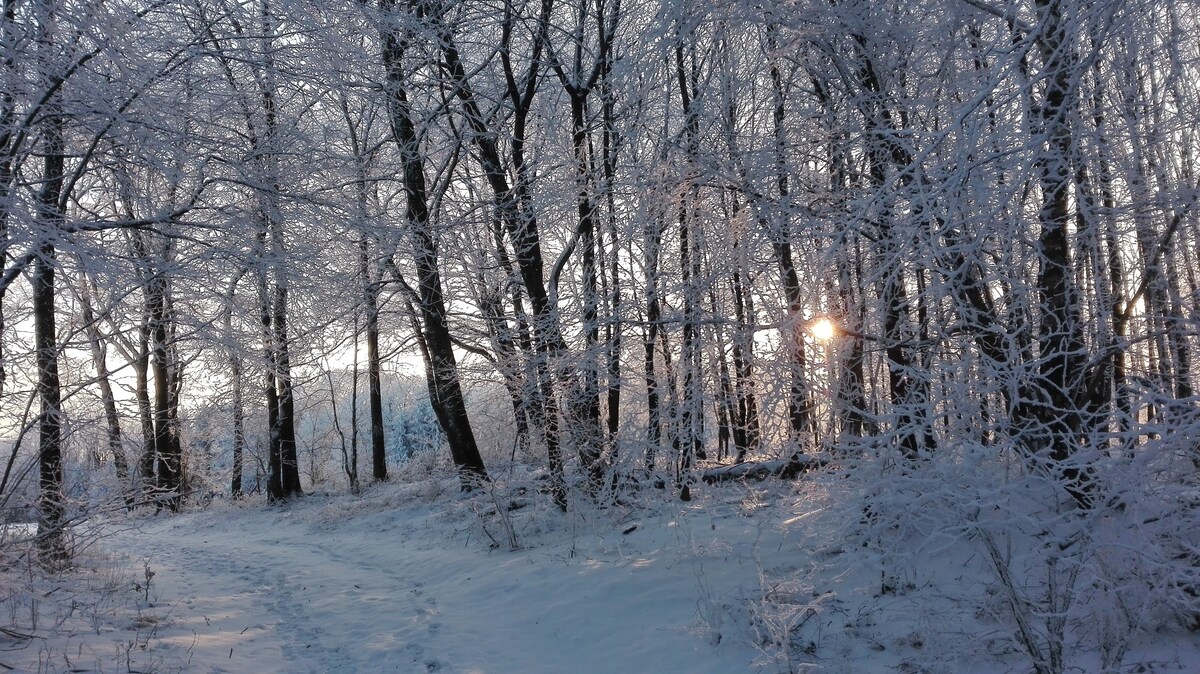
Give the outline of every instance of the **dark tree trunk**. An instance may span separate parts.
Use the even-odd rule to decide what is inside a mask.
[[[141,483],[142,498],[152,499],[156,488],[155,471],[155,433],[153,411],[149,390],[150,366],[150,341],[148,316],[144,314],[139,330],[139,337],[137,353],[132,363],[135,373],[135,396],[137,403],[139,423],[142,441],[138,462],[138,473]]]
[[[245,450],[244,406],[242,384],[242,364],[240,358],[235,357],[230,359],[232,420],[233,434],[231,481],[231,497],[236,500],[243,495],[244,454]]]
[[[532,210],[529,188],[532,178],[524,157],[525,126],[536,90],[550,23],[551,0],[542,0],[537,31],[532,42],[528,71],[518,80],[512,65],[510,46],[515,19],[511,5],[506,5],[502,29],[500,57],[506,80],[505,94],[513,105],[512,164],[516,176],[515,184],[511,186],[497,145],[496,134],[479,106],[452,36],[435,12],[430,12],[425,0],[409,0],[417,16],[429,20],[439,41],[453,92],[460,100],[470,136],[493,197],[493,202],[511,240],[519,273],[532,307],[532,324],[536,353],[534,368],[537,384],[529,389],[537,394],[530,408],[536,421],[543,431],[552,483],[551,489],[554,502],[563,510],[566,505],[565,479],[560,444],[558,400],[551,362],[564,349],[557,314],[543,278],[544,264],[537,222]],[[389,9],[395,0],[380,0]]]
[[[713,329],[713,340],[715,351],[711,359],[716,361],[718,368],[718,388],[719,394],[714,402],[716,410],[718,427],[717,442],[717,460],[724,461],[730,452],[730,443],[733,438],[733,425],[736,419],[733,385],[725,344],[729,341],[721,325],[715,325]],[[722,315],[717,300],[716,287],[710,287],[709,294],[710,313],[713,317]]]
[[[279,150],[274,147],[278,129],[273,48],[275,33],[274,20],[268,0],[261,0],[258,41],[266,60],[256,65],[254,75],[262,121],[261,129],[254,109],[244,97],[238,101],[257,170],[266,188],[258,190],[255,220],[254,263],[264,372],[263,391],[268,432],[267,463],[267,496],[272,503],[302,494],[295,442],[293,384],[291,379],[288,349],[287,316],[288,286],[283,245],[283,226],[278,217],[278,201],[281,190],[276,163]],[[207,35],[217,47],[216,55],[222,66],[224,76],[232,89],[239,90],[232,63],[210,30]],[[234,25],[239,38],[246,38],[243,28]]]
[[[1163,342],[1160,354],[1162,361],[1160,368],[1165,378],[1165,392],[1177,401],[1186,401],[1193,396],[1191,356],[1188,349],[1189,323],[1181,302],[1180,276],[1176,262],[1176,256],[1167,244],[1178,229],[1179,221],[1185,214],[1179,210],[1171,209],[1166,214],[1169,224],[1159,237],[1152,233],[1148,222],[1142,222],[1138,228],[1137,237],[1145,264],[1148,281],[1146,297],[1152,313],[1161,321]],[[1159,201],[1168,201],[1172,182],[1163,169],[1158,153],[1149,151],[1148,172],[1154,177],[1157,189],[1163,196]]]
[[[70,561],[64,533],[65,519],[65,499],[63,491],[62,440],[63,415],[58,364],[59,354],[56,331],[55,298],[56,253],[55,243],[63,218],[62,203],[65,158],[64,123],[57,95],[48,105],[42,129],[43,183],[37,200],[37,221],[42,239],[34,265],[32,280],[32,303],[37,371],[37,390],[40,403],[38,464],[39,468],[38,535],[37,544],[39,561],[46,569],[55,570],[67,566]],[[45,53],[43,67],[49,68],[51,10],[47,7],[38,41],[39,50]]]
[[[277,377],[276,376],[279,436],[280,487],[283,499],[303,494],[299,471],[295,430],[294,387],[290,366],[289,339],[287,328],[287,280],[279,278],[286,273],[282,269],[282,252],[278,238],[280,225],[273,222],[273,235],[276,239],[276,281],[274,291],[273,313],[272,322],[275,334]]]
[[[556,73],[568,97],[572,129],[572,146],[576,173],[577,237],[582,260],[582,327],[585,343],[579,379],[574,388],[570,409],[574,436],[583,467],[588,472],[590,492],[597,494],[604,480],[605,465],[602,458],[606,437],[601,421],[600,366],[601,349],[598,317],[600,298],[597,282],[598,275],[597,250],[600,245],[597,162],[589,125],[588,100],[604,80],[605,90],[611,62],[613,33],[620,14],[619,3],[610,12],[604,0],[597,0],[593,13],[580,7],[570,36],[569,50],[574,55],[566,66],[555,51],[550,51],[550,66]],[[603,104],[606,125],[602,132],[605,189],[611,200],[611,189],[607,182],[611,175],[611,99],[610,95]],[[586,24],[594,18],[597,44],[590,49],[585,43]],[[613,353],[607,350],[612,341],[609,337],[604,350],[608,352],[606,368],[613,368]],[[615,434],[615,410],[610,407],[609,432]],[[609,403],[619,403],[619,388],[616,394],[609,388]],[[585,55],[593,50],[596,56],[588,67],[584,66]]]
[[[341,102],[355,159],[356,221],[361,230],[359,241],[359,275],[363,291],[363,306],[365,310],[368,370],[368,396],[371,432],[372,477],[377,481],[385,481],[388,477],[383,414],[381,374],[382,367],[379,349],[379,303],[382,285],[374,269],[370,248],[368,204],[369,200],[368,154],[344,97]],[[354,441],[355,466],[346,468],[353,487],[357,491],[357,445]],[[359,335],[357,325],[358,315],[356,311],[355,350],[355,372],[358,366],[357,353]],[[353,439],[357,441],[357,424],[352,431]],[[357,394],[357,378],[354,389]],[[356,406],[353,416],[357,416]]]
[[[863,303],[861,254],[850,255],[846,253],[839,259],[839,300],[843,323],[849,327],[851,334],[842,367],[843,380],[838,388],[839,400],[842,405],[842,429],[844,434],[852,438],[862,438],[867,431],[865,380],[865,344],[860,332],[865,321],[865,307]],[[852,263],[848,258],[854,258]]]
[[[679,426],[673,441],[679,454],[677,481],[681,488],[681,500],[690,500],[691,471],[695,460],[703,457],[701,353],[699,346],[699,323],[701,316],[699,235],[695,213],[699,192],[699,176],[694,174],[699,153],[699,115],[692,105],[697,75],[694,62],[689,58],[692,45],[685,45],[683,35],[677,31],[675,38],[675,76],[683,114],[686,157],[685,165],[691,174],[684,177],[685,185],[678,208],[680,269],[683,298],[681,361],[683,398],[680,402]]]
[[[920,382],[914,380],[920,367],[906,346],[912,336],[905,268],[902,255],[907,246],[904,233],[896,231],[891,199],[887,198],[874,223],[874,237],[879,241],[878,260],[889,269],[882,280],[881,297],[884,306],[883,343],[888,373],[890,403],[894,414],[894,427],[901,453],[909,461],[917,459],[922,451],[933,449],[933,436],[929,426],[927,402],[922,400]],[[870,185],[878,191],[886,187],[889,165],[901,171],[911,171],[913,158],[906,148],[896,142],[896,124],[878,69],[868,54],[865,37],[855,34],[857,66],[857,83],[861,90],[856,100],[866,128],[864,151],[867,159]],[[910,175],[901,182],[905,185],[912,180]]]
[[[523,389],[520,364],[516,344],[518,330],[514,330],[504,313],[502,289],[488,282],[480,270],[473,276],[481,314],[485,320],[494,355],[493,364],[501,375],[512,405],[515,430],[515,435],[512,456],[514,460],[519,449],[522,453],[528,449],[529,437],[528,416],[525,404],[526,395]],[[502,268],[506,268],[502,261]]]
[[[865,376],[865,352],[862,331],[865,318],[862,283],[862,257],[857,236],[850,231],[841,238],[836,260],[837,286],[837,306],[840,327],[848,344],[837,363],[839,376],[836,388],[837,414],[841,438],[857,439],[868,433],[866,417]],[[829,184],[830,193],[835,200],[838,216],[846,213],[845,205],[841,201],[848,190],[848,160],[830,83],[822,77],[812,75],[813,89],[820,103],[824,127],[829,136],[827,143]]]
[[[268,414],[271,430],[269,499],[275,502],[303,494],[299,473],[295,428],[294,385],[291,374],[287,317],[289,285],[282,222],[278,211],[281,188],[277,164],[279,150],[274,146],[279,136],[278,127],[275,76],[276,68],[273,58],[274,18],[267,0],[262,0],[260,42],[266,59],[256,76],[264,127],[263,135],[259,137],[253,126],[253,117],[246,113],[253,147],[260,152],[259,165],[267,189],[259,193],[258,252],[260,256],[259,285],[262,325],[268,370],[267,392]]]
[[[368,374],[368,394],[371,431],[372,478],[378,481],[388,480],[383,412],[381,374],[381,360],[379,350],[379,313],[378,302],[379,286],[371,276],[369,263],[366,251],[366,241],[364,238],[361,264],[364,277]]]
[[[778,51],[778,26],[773,21],[768,23],[767,32],[768,57],[772,60],[769,71],[772,85],[774,158],[778,196],[780,201],[776,217],[780,220],[770,230],[776,261],[780,271],[781,283],[788,306],[786,324],[791,329],[784,337],[790,356],[791,372],[788,402],[790,431],[795,451],[799,451],[806,437],[811,439],[816,431],[807,378],[807,366],[804,339],[807,330],[803,323],[803,299],[792,253],[788,201],[790,197],[789,172],[787,160],[788,149],[785,126],[786,118],[786,97],[782,74],[775,56]]]
[[[385,90],[393,137],[400,151],[406,202],[406,219],[409,225],[409,235],[417,268],[419,309],[422,321],[422,336],[429,353],[427,375],[432,406],[450,446],[452,458],[462,473],[464,488],[469,488],[471,481],[488,477],[472,432],[458,376],[458,371],[446,316],[436,245],[430,228],[426,184],[419,144],[409,108],[402,63],[407,39],[397,28],[384,31],[382,57],[387,75]],[[392,0],[381,0],[381,10],[393,11]]]
[[[137,398],[143,442],[139,463],[142,495],[148,500],[155,500],[163,487],[164,476],[160,472],[164,466],[163,451],[168,451],[166,414],[167,376],[159,372],[160,358],[165,368],[165,354],[158,354],[159,347],[166,348],[165,310],[162,284],[166,283],[159,275],[158,266],[152,258],[146,232],[135,231],[130,234],[130,242],[139,267],[143,298],[137,355],[133,363],[136,376],[135,398]],[[150,392],[151,377],[155,383],[155,394],[152,400]]]
[[[602,160],[604,172],[604,190],[611,253],[609,257],[609,321],[606,328],[607,370],[607,405],[610,451],[609,464],[615,464],[618,445],[616,440],[619,429],[621,410],[622,301],[619,260],[620,256],[620,240],[618,235],[615,187],[618,146],[617,120],[615,110],[615,98],[610,85],[610,58],[606,58],[600,81],[602,123]]]
[[[157,478],[156,488],[168,507],[173,510],[178,510],[182,500],[182,459],[179,439],[175,434],[175,428],[172,418],[171,390],[172,380],[170,372],[169,345],[166,302],[167,286],[161,270],[156,270],[145,291],[150,324],[151,348],[151,368],[153,375],[155,393],[153,398],[154,442]]]
[[[349,455],[344,458],[345,470],[353,492],[358,494],[359,488],[358,446],[359,434],[358,420],[359,374],[359,342],[360,334],[358,326],[358,315],[355,319],[355,331],[354,338],[351,392],[351,438]],[[334,408],[336,408],[336,401],[334,401]]]
[[[660,214],[648,219],[644,238],[645,262],[645,294],[646,318],[643,339],[644,357],[643,361],[648,420],[645,463],[648,471],[654,471],[657,455],[661,448],[663,436],[663,427],[658,375],[656,368],[656,351],[661,325],[661,303],[658,290],[659,276],[659,257],[664,226]]]
[[[282,464],[282,454],[280,444],[281,431],[280,426],[278,391],[276,384],[278,366],[274,332],[272,326],[272,316],[265,256],[266,229],[260,229],[257,236],[257,263],[259,267],[256,273],[264,371],[263,390],[267,420],[268,436],[267,494],[270,501],[277,501],[288,497],[283,489]]]
[[[234,300],[238,283],[244,273],[244,269],[230,280],[223,317],[227,355],[230,369],[232,420],[232,444],[231,497],[236,500],[243,495],[244,451],[245,447],[244,410],[244,398],[242,377],[243,363],[238,351],[237,341],[233,329],[232,319]]]
[[[792,440],[798,451],[803,444],[803,439],[813,437],[815,427],[807,380],[807,362],[804,343],[806,328],[803,317],[803,300],[798,277],[793,260],[789,234],[786,226],[780,226],[777,239],[773,245],[785,298],[788,304],[786,324],[790,332],[784,337],[790,357],[791,372],[788,397],[789,425]]]
[[[498,364],[506,381],[513,406],[516,435],[513,451],[514,459],[518,450],[523,453],[529,450],[530,434],[529,424],[534,414],[530,409],[530,403],[538,398],[537,393],[528,389],[536,387],[532,361],[522,359],[522,354],[528,359],[533,356],[534,350],[529,331],[528,321],[523,308],[521,288],[504,242],[503,223],[496,217],[492,227],[492,249],[506,280],[514,313],[515,329],[509,327],[498,295],[496,299],[496,310],[493,314],[493,322],[496,332]]]
[[[33,310],[38,381],[37,385],[40,403],[39,430],[39,490],[38,551],[41,564],[50,569],[59,568],[68,563],[69,555],[64,536],[65,501],[63,491],[62,449],[61,445],[62,427],[61,391],[58,368],[58,346],[56,342],[55,309],[55,251],[52,243],[42,245],[33,273]],[[61,147],[56,155],[46,159],[47,174],[61,186],[62,160]],[[43,205],[57,204],[57,194],[48,202],[46,195],[52,188],[43,191]],[[44,224],[53,224],[47,219]]]
[[[7,273],[6,264],[9,258],[10,236],[9,232],[11,208],[10,196],[13,188],[14,170],[12,154],[13,134],[16,109],[14,93],[8,85],[0,89],[0,269]],[[2,13],[0,17],[0,35],[4,48],[3,59],[0,63],[0,77],[6,82],[15,82],[17,77],[15,60],[16,22],[17,0],[4,0]],[[4,302],[8,287],[7,282],[0,287],[0,395],[3,395],[7,374],[5,343],[6,328]]]
[[[585,345],[580,368],[582,375],[572,406],[572,417],[576,424],[574,433],[582,465],[588,474],[590,488],[594,494],[600,490],[604,474],[604,467],[601,461],[602,441],[601,437],[598,350],[599,340],[596,253],[596,209],[592,195],[594,179],[586,121],[586,99],[588,91],[569,86],[572,127],[572,142],[576,166],[579,247],[582,259],[583,303],[582,319]]]
[[[732,429],[736,453],[735,461],[740,463],[746,459],[747,453],[757,450],[761,434],[757,403],[753,380],[753,326],[756,319],[750,284],[743,281],[745,263],[743,246],[740,239],[735,239],[736,268],[732,280],[737,330],[733,340],[732,355],[734,366],[734,386],[736,405]]]
[[[1041,320],[1038,336],[1040,365],[1031,389],[1037,393],[1033,404],[1041,428],[1023,430],[1032,437],[1044,437],[1050,459],[1061,476],[1067,491],[1083,506],[1090,506],[1092,483],[1089,471],[1079,465],[1074,457],[1078,449],[1087,356],[1081,329],[1077,294],[1074,286],[1069,234],[1072,136],[1067,117],[1072,104],[1073,58],[1067,35],[1067,21],[1060,0],[1036,0],[1035,5],[1043,26],[1039,46],[1043,59],[1044,91],[1038,118],[1044,146],[1039,154],[1036,167],[1041,179],[1042,202],[1039,215],[1041,226],[1037,247],[1040,266],[1037,282],[1040,297]],[[1034,446],[1034,455],[1040,455],[1042,450]]]

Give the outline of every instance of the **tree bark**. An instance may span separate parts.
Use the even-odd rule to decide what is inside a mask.
[[[40,402],[39,431],[39,479],[38,546],[39,562],[48,569],[59,569],[70,562],[64,534],[65,500],[63,492],[61,390],[58,367],[59,348],[56,342],[55,297],[55,247],[49,241],[41,246],[39,256],[34,264],[32,297],[38,377],[37,388]],[[48,183],[57,181],[61,186],[62,158],[60,145],[56,156],[46,156]],[[48,195],[54,188],[43,188],[43,206],[57,203],[57,195]],[[43,219],[44,224],[51,225],[52,219]],[[57,217],[47,212],[47,218]]]
[[[284,243],[283,223],[279,215],[280,178],[277,165],[279,149],[275,145],[279,137],[278,127],[275,77],[276,67],[273,56],[275,28],[269,0],[262,0],[260,40],[264,58],[256,77],[264,127],[262,137],[253,132],[252,119],[247,112],[253,147],[260,152],[259,163],[266,188],[259,193],[259,240],[260,264],[270,266],[269,284],[266,269],[259,270],[261,314],[268,365],[267,397],[271,427],[270,482],[267,495],[275,502],[303,494],[299,473],[295,431],[294,388],[291,372],[289,335],[287,325],[289,282]]]
[[[139,327],[138,348],[132,363],[135,373],[135,390],[142,441],[138,464],[138,472],[141,483],[142,497],[148,500],[153,498],[156,486],[155,473],[155,433],[153,411],[149,390],[150,364],[150,348],[149,319],[143,304],[143,313]]]
[[[643,338],[643,372],[647,401],[647,431],[645,461],[647,471],[654,470],[663,439],[663,419],[659,388],[660,384],[656,366],[656,350],[661,328],[661,301],[659,295],[659,262],[664,226],[660,213],[648,218],[644,235],[644,278],[646,317]]]

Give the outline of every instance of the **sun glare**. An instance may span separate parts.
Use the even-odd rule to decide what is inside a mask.
[[[836,327],[832,321],[826,318],[820,318],[810,325],[809,331],[812,336],[819,341],[824,342],[832,340],[836,333]]]

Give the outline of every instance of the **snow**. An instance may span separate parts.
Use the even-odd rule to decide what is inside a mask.
[[[766,552],[793,554],[784,531],[741,513],[738,503],[693,502],[654,512],[623,508],[568,515],[534,506],[511,514],[524,547],[513,552],[494,546],[482,530],[488,514],[479,510],[480,499],[455,495],[451,482],[437,485],[378,485],[362,496],[315,494],[280,509],[253,502],[173,516],[146,516],[101,538],[105,550],[133,553],[153,573],[148,598],[160,615],[147,653],[165,666],[215,672],[523,672],[748,671],[762,654],[745,639],[715,639],[705,621],[706,596],[752,596],[758,589],[757,557]]]
[[[917,564],[890,560],[843,542],[857,539],[828,513],[830,501],[816,485],[800,482],[727,483],[695,489],[696,500],[682,504],[657,490],[603,509],[588,505],[584,497],[565,515],[550,507],[546,497],[502,485],[492,494],[458,495],[453,477],[373,486],[360,495],[321,493],[275,508],[253,499],[177,515],[144,513],[103,522],[89,558],[119,560],[134,585],[133,605],[104,605],[87,630],[68,619],[32,640],[0,642],[0,664],[21,671],[372,672],[540,673],[729,672],[978,672],[982,674],[1028,671],[1006,625],[987,617],[986,570],[977,546],[951,544]],[[1126,660],[1149,672],[1200,672],[1200,645],[1192,635],[1162,635],[1142,641]],[[1073,671],[1097,671],[1085,652]],[[520,547],[508,550],[507,520]],[[515,503],[502,518],[493,505]]]
[[[161,643],[190,653],[191,662],[213,671],[260,672],[395,671],[509,672],[584,672],[675,671],[684,663],[693,672],[723,672],[744,670],[757,654],[745,645],[712,646],[696,635],[698,584],[706,578],[724,587],[736,578],[756,579],[747,559],[719,547],[688,542],[697,512],[670,519],[657,518],[630,534],[581,532],[557,545],[513,552],[491,550],[474,540],[460,503],[420,503],[381,512],[367,512],[343,523],[335,518],[346,499],[315,498],[292,510],[233,509],[157,519],[118,540],[152,560],[159,597],[177,602],[170,629],[160,632]]]

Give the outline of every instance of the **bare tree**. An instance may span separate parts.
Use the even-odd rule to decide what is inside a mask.
[[[382,58],[386,73],[385,90],[393,137],[400,151],[406,200],[406,218],[418,282],[416,290],[423,343],[428,351],[427,365],[430,399],[439,422],[448,439],[452,456],[462,475],[464,489],[468,489],[474,480],[486,479],[487,474],[472,432],[458,375],[458,369],[448,324],[441,278],[438,266],[438,251],[431,228],[427,189],[420,145],[409,106],[405,57],[410,41],[410,28],[404,25],[392,0],[381,0],[380,8],[387,21],[382,30]],[[430,8],[417,4],[413,13],[416,18],[425,16]]]

